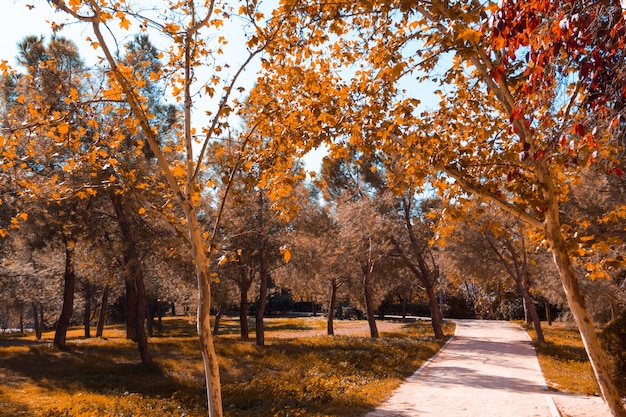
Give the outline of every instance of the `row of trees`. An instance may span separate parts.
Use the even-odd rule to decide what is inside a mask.
[[[142,324],[146,278],[140,259],[163,259],[162,252],[141,249],[134,222],[149,224],[159,240],[185,242],[172,246],[168,256],[190,255],[196,275],[198,332],[205,365],[209,415],[222,416],[217,362],[210,328],[211,284],[224,266],[243,278],[242,257],[255,253],[262,295],[271,273],[290,275],[270,246],[274,220],[265,209],[270,206],[280,214],[276,221],[309,221],[296,215],[299,180],[305,175],[295,161],[316,146],[328,146],[330,158],[321,179],[336,203],[312,211],[321,213],[319,235],[330,229],[345,247],[311,247],[323,256],[339,255],[357,267],[372,336],[376,331],[373,315],[381,272],[388,276],[398,264],[406,267],[394,274],[419,281],[432,304],[435,278],[440,276],[432,244],[452,235],[452,222],[463,218],[481,237],[523,295],[531,315],[528,280],[536,248],[549,248],[571,312],[579,328],[603,394],[615,416],[625,414],[579,284],[579,268],[593,278],[620,276],[624,205],[608,198],[589,198],[584,184],[604,183],[609,197],[621,186],[624,128],[624,15],[618,2],[572,1],[484,4],[472,0],[401,3],[384,1],[332,3],[286,1],[267,11],[253,0],[239,7],[227,2],[176,1],[146,9],[123,2],[51,0],[52,6],[93,29],[92,45],[102,51],[101,71],[83,71],[76,50],[61,54],[41,43],[31,63],[23,56],[27,74],[21,75],[2,61],[4,123],[2,137],[3,234],[32,222],[38,233],[56,223],[54,243],[65,253],[63,307],[57,329],[69,324],[80,237],[102,233],[108,237],[87,241],[117,243],[124,274],[126,300],[137,299],[130,308],[143,360],[150,360]],[[222,221],[237,198],[251,192],[246,199],[255,203],[254,228],[239,231],[257,243],[251,253],[224,239]],[[107,24],[157,34],[165,46],[157,50],[140,38],[120,54],[106,35]],[[232,22],[244,23],[243,63],[236,67],[222,59],[226,41],[221,27]],[[237,93],[246,89],[238,80],[253,59],[263,53],[262,75],[247,99]],[[194,101],[201,94],[215,99],[203,128],[192,127]],[[431,108],[420,107],[419,82],[440,83],[439,102]],[[438,215],[413,199],[432,184],[443,198]],[[311,238],[282,248],[283,264],[298,244],[304,247],[319,236],[311,229]],[[319,262],[303,262],[303,267],[329,278],[337,271],[320,269]],[[348,277],[340,273],[328,283],[332,293],[342,286]],[[159,103],[163,90],[180,103],[176,108]],[[95,212],[109,221],[96,228],[86,227]],[[246,122],[240,130],[230,127],[236,113]],[[207,155],[226,161],[216,169]],[[257,339],[262,341],[262,321],[257,318]],[[500,210],[493,221],[488,204]]]

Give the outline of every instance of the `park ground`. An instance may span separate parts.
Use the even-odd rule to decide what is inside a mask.
[[[354,417],[362,415],[385,400],[402,382],[438,351],[445,341],[435,341],[429,322],[423,321],[405,322],[389,320],[377,322],[382,336],[379,340],[370,340],[366,321],[336,321],[336,338],[325,336],[325,320],[320,317],[303,318],[272,318],[267,320],[267,347],[257,347],[253,340],[241,341],[236,320],[225,320],[216,342],[222,375],[225,416],[337,416]],[[47,416],[78,416],[97,415],[120,416],[202,416],[205,409],[204,381],[193,319],[177,317],[165,319],[161,333],[149,340],[156,359],[152,366],[140,365],[135,345],[125,339],[123,326],[108,326],[102,339],[84,339],[81,329],[73,329],[69,335],[69,350],[59,351],[52,347],[53,333],[45,333],[40,342],[32,336],[0,336],[0,409],[4,415]],[[578,360],[579,349],[566,326],[558,325],[555,338],[549,345],[565,339],[562,332],[567,332],[567,346],[559,351],[556,359],[549,353],[539,356],[543,368],[561,371],[564,366],[554,362],[569,349],[575,351],[564,359],[573,369],[565,380],[557,374],[545,375],[549,385],[562,391],[593,395],[595,387],[588,363]],[[579,386],[568,386],[572,371]],[[452,335],[455,325],[447,323],[446,334]]]

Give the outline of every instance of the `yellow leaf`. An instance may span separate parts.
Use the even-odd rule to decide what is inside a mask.
[[[8,235],[8,231],[5,229],[0,229],[0,237],[4,238],[5,237]]]
[[[123,30],[128,30],[131,24],[131,23],[128,19],[124,18],[122,19],[121,19],[119,24],[120,28],[125,29]]]
[[[142,215],[146,213],[145,207],[144,209],[143,207],[138,210],[138,214]]]
[[[61,134],[67,134],[69,131],[69,126],[67,123],[63,123],[59,125],[58,124],[58,129]]]
[[[291,251],[288,249],[286,249],[283,255],[283,256],[285,263],[288,263],[290,261],[291,257]]]
[[[28,218],[28,214],[26,213],[20,213],[18,216],[22,221],[26,221]]]
[[[468,41],[475,44],[479,42],[483,35],[481,32],[473,29],[468,28],[463,31],[458,35],[457,40],[461,40]]]
[[[283,256],[285,263],[288,263],[291,258],[291,250],[285,245],[280,247],[280,252]]]

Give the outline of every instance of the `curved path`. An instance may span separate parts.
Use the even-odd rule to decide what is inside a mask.
[[[560,415],[547,388],[539,366],[535,351],[526,332],[518,326],[508,322],[497,321],[458,320],[456,334],[436,356],[427,363],[394,392],[391,398],[379,408],[369,413],[365,417],[411,417],[424,416],[435,417],[452,416],[475,417],[556,417]],[[608,415],[598,409],[600,416]]]

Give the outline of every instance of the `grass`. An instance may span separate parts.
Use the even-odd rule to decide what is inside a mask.
[[[543,345],[535,344],[540,365],[548,387],[560,391],[586,395],[599,395],[599,390],[589,361],[579,333],[575,325],[564,323],[554,323],[550,326],[542,322],[542,328],[546,341]],[[536,343],[536,333],[531,327],[527,332]]]
[[[266,347],[260,348],[251,341],[240,341],[235,321],[225,320],[224,335],[216,338],[216,347],[220,360],[224,413],[226,417],[269,416],[285,417],[290,416],[357,416],[379,403],[396,387],[444,344],[434,339],[429,322],[416,322],[404,325],[376,340],[365,337],[334,336],[293,337],[326,326],[322,318],[295,318],[267,320]],[[52,347],[53,333],[45,333],[42,341],[36,341],[33,336],[4,335],[0,337],[0,405],[3,415],[24,416],[206,416],[204,379],[194,324],[180,318],[171,318],[165,321],[161,336],[149,339],[156,363],[148,367],[138,364],[138,353],[135,344],[126,340],[122,327],[114,326],[105,329],[105,339],[83,339],[79,328],[68,333],[68,350],[60,351]],[[446,324],[446,334],[453,334],[453,323]]]

